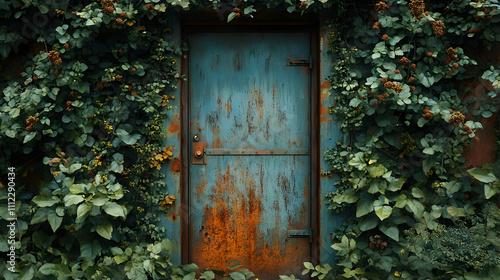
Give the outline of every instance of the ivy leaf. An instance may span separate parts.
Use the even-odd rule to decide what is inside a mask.
[[[372,200],[365,198],[362,197],[358,202],[357,205],[356,217],[361,217],[373,211],[373,204]]]
[[[19,276],[19,280],[31,280],[33,277],[35,272],[33,267],[31,266],[28,268],[24,268],[26,269],[22,270]]]
[[[87,213],[91,210],[93,206],[92,203],[85,202],[85,203],[80,204],[78,208],[77,209],[77,219],[80,219],[86,216]]]
[[[123,171],[123,164],[124,162],[123,155],[119,153],[117,153],[113,155],[113,157],[114,161],[111,163],[110,170],[116,173],[122,173]]]
[[[395,206],[396,207],[398,208],[402,208],[406,206],[408,202],[408,200],[405,194],[400,194],[397,199]]]
[[[38,195],[33,198],[32,201],[38,205],[40,207],[49,207],[61,201],[60,200],[58,197],[54,196],[50,196],[44,193],[39,195]]]
[[[246,279],[244,275],[238,272],[232,272],[234,273],[230,273],[231,279],[238,280],[244,280]]]
[[[112,235],[113,229],[112,225],[109,223],[104,224],[106,225],[101,225],[97,226],[96,230],[98,234],[102,236],[102,237],[107,239],[110,240]]]
[[[416,218],[421,219],[423,215],[425,208],[421,202],[417,200],[413,199],[408,199],[407,202],[407,208],[409,208],[410,212],[412,212]]]
[[[83,240],[80,249],[80,254],[83,260],[82,267],[83,270],[85,270],[89,267],[94,265],[95,263],[95,258],[101,254],[102,248],[98,240],[94,240],[92,241],[88,239],[84,241]]]
[[[361,231],[367,231],[374,228],[378,225],[379,221],[379,220],[372,215],[371,215],[362,219],[358,224],[360,228]]]
[[[465,210],[463,208],[459,208],[455,206],[448,206],[446,210],[449,215],[454,218],[460,217],[464,217],[465,215]]]
[[[59,228],[62,222],[63,218],[63,217],[60,216],[52,209],[51,208],[47,214],[47,219],[54,233]]]
[[[499,179],[489,170],[485,168],[471,168],[473,169],[469,169],[467,172],[476,179],[484,183],[489,183],[494,182]]]
[[[428,147],[424,149],[423,152],[424,154],[433,155],[435,151],[434,150],[432,147]]]
[[[109,215],[113,216],[114,217],[125,217],[125,213],[121,205],[118,204],[114,202],[109,202],[108,200],[102,207],[105,212]]]
[[[418,76],[419,79],[423,86],[428,87],[428,88],[434,84],[434,77],[432,76],[426,76],[425,73],[420,73]]]
[[[407,178],[401,177],[390,181],[389,186],[388,184],[387,190],[392,191],[397,191],[401,189],[404,184],[407,180]]]
[[[375,178],[377,178],[383,175],[387,170],[382,164],[376,164],[374,165],[370,165],[367,167],[370,177]]]
[[[36,132],[31,132],[27,134],[24,139],[23,144],[28,143],[30,141],[37,135]]]
[[[498,191],[500,184],[496,184],[494,183],[492,184],[485,184],[484,187],[484,191],[486,199],[490,199],[492,197],[499,192]]]
[[[388,227],[385,225],[380,225],[379,229],[386,235],[392,239],[396,241],[399,241],[399,229],[396,227],[398,226],[392,226]]]
[[[376,215],[378,216],[380,220],[383,220],[389,217],[392,213],[392,207],[385,205],[383,206],[377,206],[374,208],[375,210]]]
[[[48,208],[39,208],[35,213],[33,216],[31,221],[30,224],[34,224],[46,221],[47,219],[47,214],[49,210]]]

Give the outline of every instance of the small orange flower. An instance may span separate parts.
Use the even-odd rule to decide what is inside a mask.
[[[136,68],[131,68],[131,72],[136,72]]]
[[[116,75],[116,79],[120,79],[124,76],[121,75]]]
[[[395,75],[396,74],[400,74],[400,70],[394,70]]]
[[[388,40],[388,36],[389,35],[385,34],[382,36],[382,40],[387,41]]]
[[[116,21],[118,24],[123,24],[123,20],[121,18],[117,18]]]

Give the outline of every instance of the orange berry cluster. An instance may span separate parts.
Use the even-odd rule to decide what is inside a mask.
[[[398,63],[402,65],[407,65],[410,61],[408,58],[404,57],[402,57],[402,58],[398,60]]]
[[[51,50],[53,51],[49,51],[48,56],[49,60],[56,65],[60,65],[62,63],[62,59],[60,57],[58,52]]]
[[[369,90],[368,95],[372,96],[377,99],[377,100],[381,102],[383,101],[390,96],[388,93],[385,93],[381,95],[378,95],[374,93],[371,90],[370,92]]]
[[[441,20],[437,20],[439,21],[432,21],[430,22],[433,30],[433,33],[438,37],[442,36],[444,33],[445,26],[443,21]]]
[[[386,78],[382,78],[381,81],[383,84],[385,88],[388,88],[393,89],[399,96],[399,94],[404,88],[404,87],[397,83],[392,82],[387,80]]]
[[[372,29],[379,29],[381,25],[381,22],[377,21],[377,23],[376,21],[372,27]]]
[[[123,24],[123,20],[121,18],[117,18],[116,21],[118,24]]]
[[[465,121],[465,116],[459,111],[455,111],[451,116],[448,122],[449,123],[455,125],[453,126],[458,126]]]
[[[492,16],[491,18],[490,11],[485,7],[483,5],[480,9],[484,14],[485,15],[480,15],[476,14],[476,20],[479,21],[484,21],[491,20]]]
[[[384,241],[382,241],[381,237],[378,235],[374,235],[376,236],[371,236],[370,239],[369,248],[373,250],[373,249],[378,248],[379,248],[381,252],[388,246],[388,243]]]
[[[450,47],[446,50],[447,56],[447,60],[446,58],[445,64],[449,64],[452,61],[459,61],[459,59],[457,57],[457,51],[451,47]]]
[[[385,2],[382,1],[378,3],[375,6],[377,11],[381,12],[385,12],[389,7]]]
[[[425,106],[424,110],[423,108],[423,112],[422,117],[426,119],[431,120],[433,117],[433,115],[430,110],[428,106]]]
[[[473,133],[472,129],[467,125],[463,125],[461,129],[461,130],[465,132],[469,135]]]
[[[27,127],[25,129],[29,131],[31,131],[36,124],[39,120],[40,119],[32,116],[31,116],[26,119],[26,121]]]
[[[411,0],[409,4],[408,3],[411,12],[413,16],[418,17],[416,18],[420,19],[424,16],[421,15],[424,13],[425,8],[425,4],[423,0]]]
[[[241,16],[241,12],[240,14],[241,9],[236,7],[233,10],[233,11],[235,14],[235,18],[240,18]],[[301,9],[302,7],[302,3],[305,3],[306,5],[308,4],[304,1],[302,2],[301,3]],[[305,9],[305,6],[304,7]]]
[[[387,41],[388,40],[388,36],[389,35],[385,34],[382,36],[382,40]]]
[[[66,104],[67,108],[66,109],[67,111],[71,111],[71,107],[72,101],[67,101]]]
[[[103,12],[107,14],[113,13],[115,11],[114,7],[113,0],[101,0],[101,4],[103,9]]]

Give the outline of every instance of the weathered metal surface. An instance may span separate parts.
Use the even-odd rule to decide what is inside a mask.
[[[287,58],[310,59],[310,35],[305,33],[194,33],[189,36],[190,49],[189,80],[190,107],[189,140],[198,133],[201,141],[207,143],[205,160],[206,165],[190,165],[189,175],[189,260],[207,268],[222,269],[233,264],[245,265],[262,279],[278,279],[280,274],[300,273],[303,261],[309,261],[311,247],[309,238],[289,236],[290,230],[307,230],[311,228],[310,189],[310,67],[287,67]]]

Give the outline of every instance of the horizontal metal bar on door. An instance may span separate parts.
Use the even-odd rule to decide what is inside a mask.
[[[214,156],[221,155],[219,156],[226,155],[232,156],[243,155],[309,155],[309,150],[305,149],[233,149],[211,148],[206,148],[204,151],[206,155],[210,155]]]

